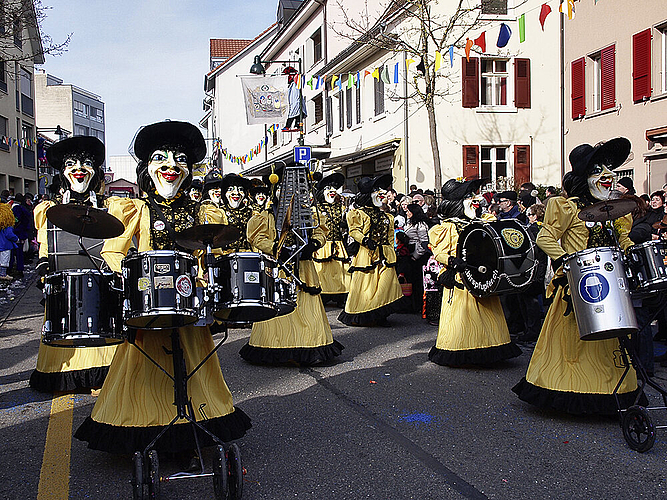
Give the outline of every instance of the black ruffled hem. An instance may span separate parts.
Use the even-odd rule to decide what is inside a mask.
[[[291,362],[295,362],[303,366],[308,366],[329,361],[340,355],[344,346],[334,339],[333,343],[317,347],[303,348],[274,348],[258,347],[247,344],[242,347],[239,353],[244,360],[252,364],[273,365],[285,364]]]
[[[322,288],[318,286],[319,287],[314,287],[306,285],[298,285],[298,288],[303,291],[311,295],[316,296],[320,294],[322,290]]]
[[[612,394],[595,394],[560,391],[542,388],[529,383],[524,376],[511,390],[522,400],[543,409],[563,412],[575,415],[618,415],[618,408],[616,400]],[[635,404],[645,406],[649,403],[646,395],[642,393],[637,404],[635,400],[642,389],[638,388],[631,392],[618,394],[619,403],[622,408],[627,408]]]
[[[321,295],[322,300],[325,305],[328,302],[341,303],[345,303],[347,299],[348,294],[347,292],[341,293],[324,293],[324,291]]]
[[[349,273],[358,272],[358,271],[362,272],[366,272],[371,271],[380,265],[384,265],[384,266],[389,268],[397,266],[397,262],[389,263],[382,261],[371,262],[371,265],[362,267],[354,266],[350,266],[348,270]]]
[[[108,374],[109,366],[103,366],[80,370],[47,373],[34,370],[29,379],[29,386],[37,391],[46,393],[61,392],[68,392],[86,389],[100,388],[103,384],[104,380]]]
[[[77,439],[88,442],[88,448],[116,454],[131,454],[137,451],[143,451],[148,444],[163,430],[165,426],[135,427],[115,426],[97,422],[88,417],[77,430],[74,435]],[[250,418],[239,408],[235,408],[233,412],[224,416],[199,422],[209,431],[225,443],[242,437],[252,426]],[[196,447],[192,425],[185,423],[173,425],[155,444],[153,448],[159,452],[178,452],[195,449]],[[197,428],[197,436],[202,447],[213,446],[215,442],[206,434]]]
[[[326,263],[334,261],[334,260],[340,262],[345,263],[349,263],[352,259],[335,256],[329,256],[331,257],[321,259],[313,257],[312,259],[314,262],[321,263]]]
[[[404,310],[406,297],[400,297],[400,298],[377,309],[361,313],[347,313],[343,308],[337,319],[344,324],[350,326],[374,326],[385,321],[388,316],[394,313],[400,312]]]
[[[483,348],[453,351],[440,349],[434,346],[431,350],[428,355],[429,360],[439,365],[446,366],[484,365],[491,364],[516,357],[522,354],[522,350],[517,345],[510,341],[509,343],[498,346],[487,347]]]

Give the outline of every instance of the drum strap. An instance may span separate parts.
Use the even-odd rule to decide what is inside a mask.
[[[151,206],[160,220],[165,224],[165,228],[167,231],[174,245],[176,245],[176,234],[172,226],[165,216],[163,212],[159,206],[155,201],[152,196],[148,195],[148,199]]]

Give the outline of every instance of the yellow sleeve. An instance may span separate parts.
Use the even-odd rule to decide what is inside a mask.
[[[555,197],[550,199],[547,205],[543,223],[536,239],[536,243],[553,261],[567,254],[559,242],[563,234],[570,226],[573,220],[577,215],[576,205],[572,202],[562,197]]]
[[[458,241],[458,233],[455,224],[446,221],[431,228],[428,233],[429,237],[429,243],[433,253],[434,258],[440,263],[447,264],[450,256],[456,256],[456,252]]]
[[[319,222],[318,227],[314,228],[311,233],[311,238],[315,240],[319,243],[320,248],[324,246],[327,241],[327,237],[329,233],[329,229],[325,222],[324,223],[324,218],[320,216],[318,211],[315,206],[313,209],[313,218],[315,222]]]
[[[346,218],[349,230],[349,235],[357,242],[361,243],[370,230],[370,218],[362,210],[354,209],[347,212]]]
[[[394,243],[394,237],[395,239],[394,232],[394,218],[392,214],[386,213],[387,218],[388,217],[389,221],[389,225],[388,227],[389,229],[387,233],[387,241],[383,243],[385,244],[383,245],[388,245],[392,247],[393,249]]]
[[[200,224],[228,224],[228,222],[225,213],[217,207],[212,203],[201,203],[198,216]]]
[[[275,222],[267,210],[260,213],[254,212],[247,225],[247,238],[252,247],[273,256],[273,247],[276,237]]]
[[[619,244],[624,252],[626,250],[630,247],[634,245],[634,243],[629,237],[629,233],[631,230],[633,222],[632,215],[630,214],[625,215],[625,216],[615,220],[614,225],[618,233]]]
[[[39,244],[39,258],[47,258],[49,250],[48,247],[47,222],[46,211],[51,207],[55,205],[55,202],[51,201],[43,201],[37,205],[34,210],[34,222],[37,233],[37,240]]]
[[[119,198],[109,203],[108,213],[119,219],[125,227],[124,231],[120,236],[106,240],[102,249],[101,255],[112,270],[116,272],[121,272],[121,261],[126,255],[132,244],[133,237],[139,232],[141,219],[141,211],[139,205],[144,203],[141,199]]]

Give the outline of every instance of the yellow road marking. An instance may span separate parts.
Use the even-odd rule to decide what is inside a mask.
[[[69,500],[69,485],[73,406],[73,395],[68,394],[55,397],[52,401],[38,490],[37,500]]]

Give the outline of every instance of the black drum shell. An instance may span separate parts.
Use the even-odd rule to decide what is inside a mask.
[[[647,242],[635,245],[631,247],[627,250],[627,261],[629,269],[629,282],[631,290],[638,293],[648,293],[667,289],[667,241],[659,240],[653,240]]]
[[[281,316],[293,312],[296,307],[296,288],[292,281],[286,278],[277,278],[275,281],[275,293],[274,304],[277,310],[277,316]]]
[[[124,301],[123,305],[125,321],[129,327],[150,330],[172,329],[194,324],[198,320],[199,312],[196,307],[195,279],[197,274],[196,259],[187,253],[169,250],[151,250],[126,257],[122,262],[124,285]]]
[[[43,328],[43,342],[48,345],[62,347],[98,347],[120,343],[124,341],[122,310],[122,285],[120,277],[114,273],[101,273],[96,270],[84,269],[82,270],[66,270],[48,275],[44,278],[45,310],[45,322]]]

